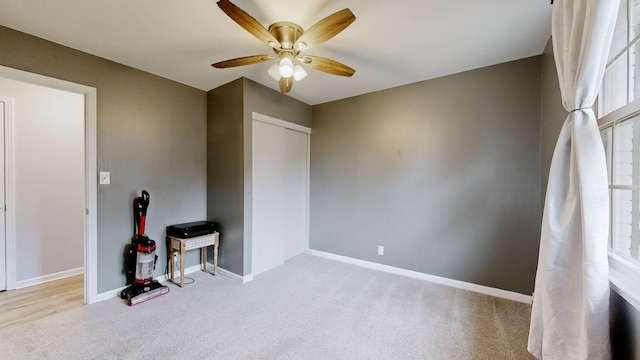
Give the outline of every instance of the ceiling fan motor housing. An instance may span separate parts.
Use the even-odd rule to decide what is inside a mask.
[[[304,32],[301,26],[291,22],[276,22],[269,27],[268,31],[277,39],[281,46],[282,50],[293,50],[295,42],[300,38]]]

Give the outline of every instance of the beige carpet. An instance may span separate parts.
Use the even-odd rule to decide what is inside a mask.
[[[525,351],[531,306],[346,264],[305,254],[291,259],[282,266],[255,277],[255,281],[242,285],[229,279],[200,272],[191,275],[196,282],[181,289],[171,284],[169,294],[133,307],[125,306],[119,298],[65,312],[0,332],[0,357],[4,359],[448,359],[532,359]]]

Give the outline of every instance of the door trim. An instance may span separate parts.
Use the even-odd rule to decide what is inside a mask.
[[[4,253],[5,259],[5,290],[15,289],[15,280],[16,276],[15,261],[15,243],[7,241],[10,234],[15,234],[15,214],[7,212],[7,205],[9,202],[13,203],[14,172],[9,170],[13,168],[13,144],[11,136],[13,125],[13,115],[14,99],[10,97],[1,96],[0,101],[4,103],[4,122],[2,125],[4,129],[4,204],[0,204],[0,206],[5,206],[4,213],[4,237],[5,249]],[[12,240],[16,237],[12,235]]]
[[[308,134],[311,134],[311,128],[283,120],[272,117],[258,113],[252,111],[252,119],[258,121],[289,129],[297,131]]]
[[[14,153],[14,136],[13,138],[14,120],[13,110],[14,104],[14,99],[6,97],[3,100],[5,104],[4,140],[5,174],[5,242],[6,290],[12,290],[16,288],[16,272],[15,249],[15,207],[14,203],[15,195],[15,176]]]
[[[28,72],[0,65],[0,76],[10,79],[70,92],[83,95],[85,99],[85,203],[84,256],[84,304],[90,304],[96,302],[97,298],[97,88]],[[14,130],[12,125],[5,131],[7,139],[7,176],[6,192],[7,204],[6,222],[7,236],[7,289],[15,289],[16,276],[15,269],[15,182],[13,177],[15,173],[14,154]],[[14,251],[10,255],[9,250]],[[10,283],[13,287],[9,287]]]

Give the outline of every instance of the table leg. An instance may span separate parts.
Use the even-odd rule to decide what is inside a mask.
[[[184,257],[185,253],[185,247],[184,242],[181,243],[180,256],[180,287],[183,287],[184,283],[184,269],[185,261]]]
[[[173,284],[174,282],[174,269],[175,265],[174,260],[174,254],[175,252],[173,248],[170,251],[169,255],[170,259],[169,258],[170,264],[170,280]]]
[[[217,274],[217,269],[218,251],[218,245],[216,244],[214,244],[214,271],[213,273],[215,277]]]
[[[205,247],[202,247],[202,257],[203,271],[206,272],[207,270],[207,246],[203,246]]]

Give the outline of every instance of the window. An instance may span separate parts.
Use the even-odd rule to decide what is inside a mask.
[[[611,220],[609,246],[611,251],[635,261],[639,261],[640,239],[640,116],[636,116],[626,120],[615,122],[601,131],[606,154],[609,173],[611,208]]]
[[[621,0],[616,25],[602,87],[599,105],[600,116],[605,116],[640,97],[640,0]]]
[[[610,211],[609,257],[611,282],[614,289],[640,311],[640,289],[637,284],[640,277],[640,0],[621,0],[618,16],[598,104],[599,123],[607,160],[611,206]]]

